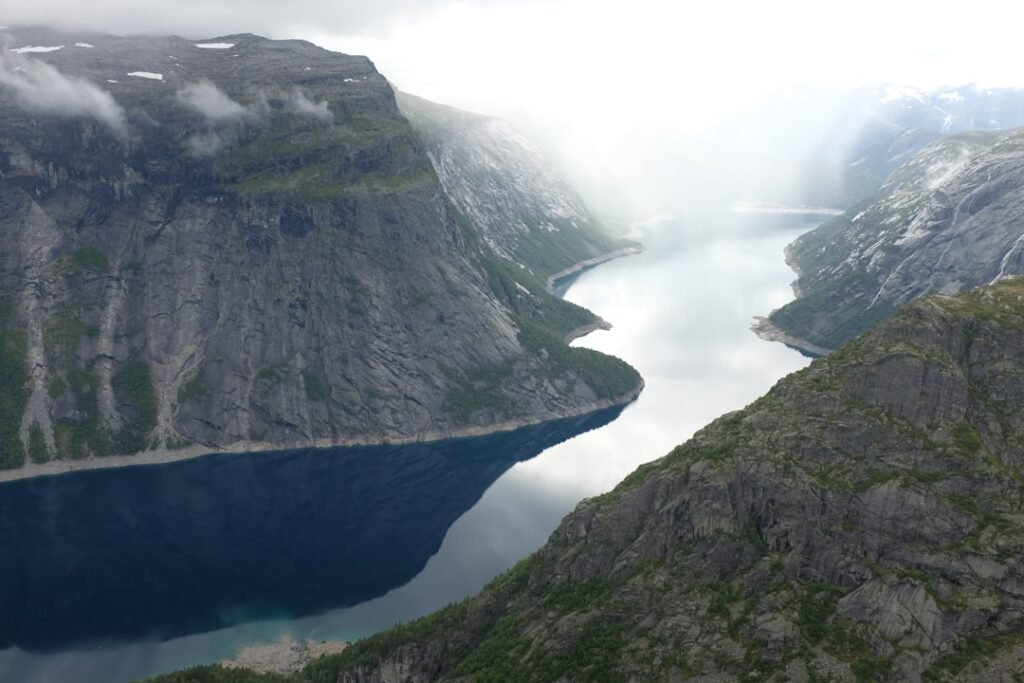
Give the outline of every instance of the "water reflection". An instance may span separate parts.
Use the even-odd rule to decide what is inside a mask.
[[[13,649],[0,653],[0,679],[42,683],[69,681],[116,683],[198,663],[231,657],[240,646],[274,641],[288,633],[299,639],[353,639],[422,615],[480,590],[491,578],[542,545],[563,516],[582,498],[606,491],[642,463],[660,456],[718,415],[745,406],[784,375],[806,365],[808,360],[783,346],[760,341],[748,330],[753,317],[790,301],[793,275],[781,258],[784,245],[819,222],[815,217],[703,212],[645,227],[641,238],[648,250],[643,254],[608,263],[579,275],[565,297],[602,315],[616,326],[583,338],[577,344],[612,353],[633,363],[645,377],[646,391],[612,423],[545,450],[537,458],[519,454],[471,485],[476,491],[462,505],[471,505],[490,480],[498,477],[481,498],[449,528],[438,551],[411,581],[376,598],[300,618],[289,616],[250,621],[214,631],[164,640],[140,639],[89,648],[42,654]],[[444,475],[454,495],[458,495],[465,471],[456,468]],[[463,457],[483,467],[494,454],[466,453]],[[277,527],[288,534],[295,522]],[[324,531],[332,539],[344,538],[340,533]],[[406,530],[414,537],[419,533],[415,527]],[[444,534],[441,523],[433,533]]]
[[[607,424],[622,411],[611,409],[592,415],[485,437],[426,444],[216,457],[161,466],[87,472],[4,484],[0,495],[0,643],[27,649],[55,650],[78,640],[167,638],[270,617],[296,617],[369,600],[411,580],[438,549],[450,525],[479,499],[485,490],[511,466],[577,434]]]

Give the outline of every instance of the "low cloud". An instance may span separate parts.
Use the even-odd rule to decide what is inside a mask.
[[[204,79],[197,82],[186,85],[178,91],[177,96],[180,101],[201,114],[214,124],[248,117],[253,114],[250,109],[234,101],[209,80]]]
[[[123,110],[111,94],[85,79],[65,75],[52,66],[41,61],[23,57],[5,51],[0,53],[0,89],[5,89],[13,92],[18,103],[26,109],[66,117],[77,117],[81,116],[94,118],[105,124],[118,136],[127,136],[128,128]]]
[[[326,100],[315,103],[302,92],[296,89],[286,102],[287,109],[299,114],[312,116],[323,122],[329,122],[333,120],[333,115]]]
[[[181,103],[202,115],[206,121],[206,130],[190,137],[188,141],[190,152],[196,156],[208,156],[218,153],[233,137],[234,124],[259,122],[273,115],[273,111],[282,111],[315,118],[324,123],[333,121],[333,115],[326,101],[315,102],[298,89],[285,96],[274,96],[272,101],[265,92],[259,92],[250,104],[244,105],[232,99],[207,78],[196,82],[187,84],[179,89],[176,96]]]
[[[219,133],[212,131],[201,133],[190,136],[187,142],[189,153],[195,156],[212,156],[222,149],[226,143]]]

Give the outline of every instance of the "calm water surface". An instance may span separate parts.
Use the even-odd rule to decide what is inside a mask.
[[[230,658],[242,646],[272,642],[288,634],[298,639],[349,640],[422,615],[478,591],[491,578],[537,548],[580,499],[607,491],[641,463],[657,458],[723,412],[740,409],[808,360],[785,347],[760,341],[748,330],[752,318],[790,301],[793,275],[781,260],[784,245],[819,222],[809,216],[703,212],[648,226],[639,235],[648,251],[586,271],[573,282],[565,297],[602,315],[616,326],[576,342],[626,359],[641,371],[648,386],[639,400],[627,408],[504,435],[427,445],[216,457],[165,466],[91,472],[0,486],[0,648],[0,681],[118,683],[185,666]]]

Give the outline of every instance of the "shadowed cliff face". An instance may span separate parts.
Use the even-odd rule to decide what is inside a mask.
[[[1,461],[6,468],[34,462],[187,447],[293,446],[443,435],[466,427],[541,420],[570,414],[636,389],[640,379],[629,369],[612,391],[601,387],[602,371],[588,373],[572,363],[555,366],[537,343],[527,349],[521,340],[524,316],[544,327],[552,301],[522,275],[521,291],[496,296],[494,269],[514,270],[482,243],[474,225],[456,216],[417,137],[397,109],[392,89],[367,59],[328,52],[299,41],[272,41],[245,34],[199,43],[178,38],[72,36],[40,30],[8,30],[10,46],[65,47],[47,52],[4,53],[0,75],[0,236],[8,246],[0,255],[0,368],[12,389],[0,404]],[[590,322],[591,313],[573,310],[571,318]],[[560,338],[564,319],[552,328]]]
[[[720,418],[664,458],[639,468],[611,493],[585,501],[567,517],[542,550],[494,582],[477,598],[359,643],[344,654],[318,662],[294,679],[392,683],[446,680],[666,680],[1012,681],[1022,657],[1024,538],[1020,522],[1024,489],[1024,420],[1019,409],[1024,401],[1024,280],[1012,279],[958,296],[924,298],[863,337],[779,382],[768,394],[741,411]]]
[[[206,458],[163,466],[126,468],[110,472],[85,472],[0,485],[0,648],[15,645],[25,649],[50,649],[90,640],[149,637],[167,638],[280,615],[299,616],[369,600],[411,580],[438,549],[450,525],[479,499],[486,489],[511,466],[577,434],[602,426],[619,415],[618,408],[498,435],[400,447],[372,447]]]

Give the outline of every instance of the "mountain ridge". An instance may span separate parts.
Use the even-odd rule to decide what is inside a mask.
[[[1024,135],[1020,129],[1006,133],[972,132],[949,136],[933,143],[895,170],[875,197],[850,209],[846,214],[798,238],[787,249],[787,258],[798,274],[798,299],[769,315],[770,324],[785,333],[795,345],[808,344],[824,352],[866,330],[910,300],[932,292],[951,293],[996,281],[999,277],[1024,271],[1018,250],[1022,226],[1020,170],[1024,162],[1019,146]]]

